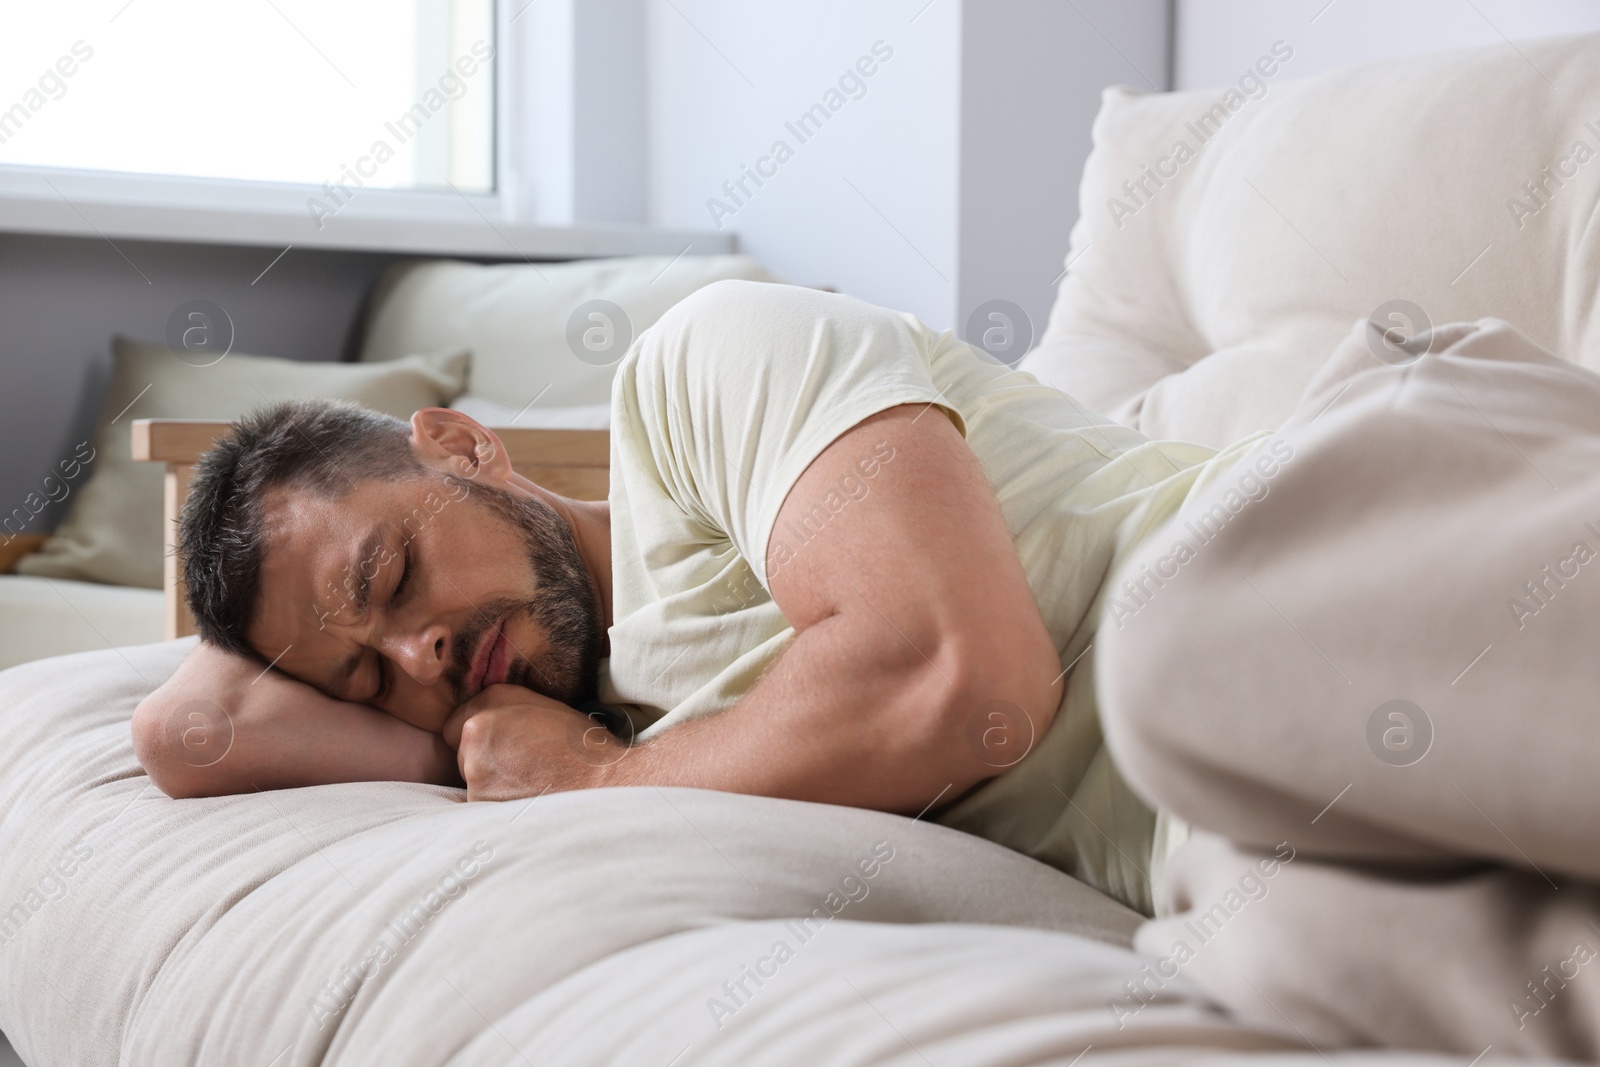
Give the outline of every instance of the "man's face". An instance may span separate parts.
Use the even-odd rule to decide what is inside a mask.
[[[567,523],[549,505],[514,487],[490,486],[430,471],[399,481],[361,480],[340,500],[327,500],[307,491],[279,488],[266,497],[267,530],[259,598],[248,636],[255,651],[280,669],[338,698],[373,705],[412,725],[437,732],[455,709],[488,685],[509,681],[573,705],[595,693],[601,644],[601,616],[595,590]]]

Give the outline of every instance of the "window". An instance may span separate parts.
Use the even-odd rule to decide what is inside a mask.
[[[10,5],[0,19],[0,165],[353,188],[495,192],[495,12],[490,0],[110,0],[104,4],[46,3]]]

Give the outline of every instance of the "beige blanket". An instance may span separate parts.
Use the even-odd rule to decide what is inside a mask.
[[[1358,326],[1269,448],[1280,461],[1264,492],[1240,495],[1226,477],[1142,548],[1123,573],[1142,583],[1136,609],[1103,627],[1099,650],[1108,743],[1137,788],[1204,831],[1174,858],[1166,914],[1137,935],[1156,976],[1123,1004],[1131,1012],[1169,980],[1194,980],[1245,1019],[1329,1047],[1371,1043],[1455,1051],[1600,1058],[1600,579],[1600,377],[1542,351],[1502,322],[1448,327],[1400,351]]]

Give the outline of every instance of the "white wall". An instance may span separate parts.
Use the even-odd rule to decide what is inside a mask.
[[[731,3],[726,0],[648,0],[650,221],[660,224],[713,225],[738,230],[742,248],[792,283],[829,285],[947,326],[953,317],[956,266],[960,40],[960,0],[897,0],[868,4],[842,0],[816,0],[805,4]],[[785,126],[824,98],[876,43],[889,55],[825,124],[804,142]],[[794,153],[786,162],[763,165],[777,174],[726,192],[781,141]],[[733,208],[724,216],[713,199]]]
[[[1177,0],[1177,40],[1175,52],[1175,85],[1179,88],[1213,87],[1232,82],[1272,41],[1282,38],[1295,48],[1294,60],[1283,68],[1285,77],[1302,77],[1339,67],[1447,49],[1499,44],[1505,40],[1600,29],[1600,4],[1590,0],[1335,0],[1242,0]]]
[[[666,225],[718,224],[738,230],[743,248],[791,282],[830,285],[876,303],[913,312],[935,327],[963,329],[974,306],[997,298],[1019,304],[1042,331],[1077,213],[1077,185],[1102,87],[1116,82],[1164,88],[1168,77],[1167,0],[891,0],[870,4],[840,0],[792,4],[697,0],[648,0],[650,221]],[[893,53],[815,136],[802,143],[785,125],[820,100],[846,70],[879,42]],[[763,185],[725,192],[781,140],[795,152]]]

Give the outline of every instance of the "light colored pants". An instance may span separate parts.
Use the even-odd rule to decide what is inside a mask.
[[[1242,1017],[1329,1047],[1373,1043],[1456,1052],[1600,1057],[1600,378],[1546,353],[1501,322],[1444,327],[1415,362],[1359,329],[1332,357],[1290,421],[1256,453],[1276,458],[1256,469],[1248,459],[1147,543],[1118,578],[1134,577],[1140,596],[1102,626],[1097,652],[1107,744],[1134,787],[1193,826],[1196,835],[1170,862],[1160,916],[1141,930],[1137,945],[1156,960],[1151,985],[1181,971]]]

